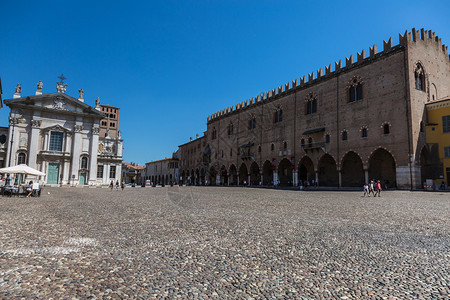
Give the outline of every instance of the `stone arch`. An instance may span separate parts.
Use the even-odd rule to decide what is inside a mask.
[[[258,165],[255,161],[251,164],[250,169],[250,185],[259,185],[260,179],[261,181],[260,174],[260,170]]]
[[[305,156],[299,161],[298,170],[298,179],[300,184],[304,184],[305,180],[311,182],[315,177],[314,166],[313,162],[309,156]]]
[[[213,167],[215,166],[211,166],[209,170],[209,175],[208,173],[209,179],[210,186],[211,185],[216,185],[216,178],[217,172],[215,168]]]
[[[263,165],[263,185],[273,185],[273,167],[271,162],[267,160],[266,160]]]
[[[200,175],[200,180],[202,185],[206,185],[205,169],[203,168],[201,168]]]
[[[237,185],[237,170],[235,165],[233,164],[232,164],[229,169],[229,173],[230,179],[229,185]]]
[[[318,177],[319,185],[324,186],[338,186],[339,184],[339,177],[338,173],[335,159],[329,154],[324,154],[320,159],[318,165],[319,175]]]
[[[190,173],[191,177],[190,175],[190,183],[191,185],[195,184],[195,173],[193,169],[192,169]]]
[[[436,85],[433,83],[431,83],[430,88],[430,100],[433,101],[438,99],[438,94]]]
[[[227,185],[229,184],[228,179],[228,173],[226,168],[223,164],[220,170],[220,174],[221,182],[222,185]]]
[[[248,184],[248,169],[245,163],[242,163],[239,169],[239,185],[244,185]]]
[[[280,183],[281,186],[291,186],[292,184],[292,165],[290,161],[285,158],[280,161],[280,162],[278,166],[278,176]]]
[[[186,180],[185,175],[186,177],[184,169],[181,174],[181,177],[180,184],[183,184]]]
[[[394,157],[389,151],[384,148],[380,147],[372,152],[368,161],[368,166],[369,180],[380,180],[384,186],[384,182],[388,182],[388,187],[396,187],[396,162]]]
[[[200,173],[199,169],[196,169],[194,179],[196,185],[200,183]]]
[[[353,151],[348,151],[344,156],[342,160],[341,167],[342,182],[342,186],[347,187],[361,187],[364,185],[365,179],[363,164],[362,160],[358,154]]]
[[[426,145],[422,148],[420,156],[421,178],[421,183],[423,187],[423,185],[427,179],[434,179],[432,180],[443,178],[443,167],[439,157],[439,149],[438,144],[434,144],[430,146]]]

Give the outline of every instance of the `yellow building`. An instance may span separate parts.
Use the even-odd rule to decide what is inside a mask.
[[[426,145],[422,151],[421,155],[422,175],[422,181],[425,186],[425,182],[432,180],[435,188],[441,188],[442,182],[448,189],[450,186],[450,97],[446,97],[426,104],[427,123],[426,126]]]

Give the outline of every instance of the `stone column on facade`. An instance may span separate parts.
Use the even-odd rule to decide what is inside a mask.
[[[6,159],[5,166],[8,167],[12,165],[13,158],[12,157],[12,150],[14,141],[12,141],[14,137],[15,123],[15,118],[9,117],[9,123],[7,147],[7,154]]]
[[[120,164],[119,163],[116,167],[116,182],[118,179],[120,183],[122,169],[122,165]]]
[[[365,183],[368,184],[369,182],[369,174],[368,169],[364,169],[365,179]]]
[[[339,188],[342,187],[342,174],[341,170],[338,170],[338,186]]]
[[[251,184],[251,176],[249,173],[248,178],[247,184],[250,186]]]
[[[37,156],[38,152],[39,134],[41,124],[41,120],[31,120],[31,124],[30,141],[28,147],[28,166],[29,166],[36,169]]]
[[[278,174],[277,172],[273,172],[273,185],[274,185],[276,186],[278,182]]]
[[[292,175],[293,175],[292,181],[293,183],[293,186],[298,186],[298,173],[295,169]]]
[[[48,148],[49,132],[47,130],[44,134],[44,141],[42,146],[42,150],[45,151],[46,151],[50,148]]]
[[[91,130],[90,147],[89,169],[89,184],[91,185],[96,183],[97,179],[97,156],[98,150],[99,134],[100,128],[96,126],[93,126]]]
[[[262,186],[264,184],[263,179],[263,174],[261,171],[260,176],[260,182]]]
[[[316,169],[315,174],[315,182],[318,187],[320,183],[319,182],[319,173]]]
[[[110,163],[106,163],[104,166],[104,173],[105,183],[109,184],[110,182]]]
[[[64,166],[63,181],[68,182],[66,183],[70,185],[72,182],[71,183],[70,173],[70,160],[66,159],[64,159]]]
[[[82,145],[82,139],[81,135],[82,129],[82,125],[78,124],[74,125],[74,130],[72,148],[72,164],[71,177],[74,177],[75,184],[77,185],[78,183],[78,175],[80,162],[80,158]]]
[[[237,186],[241,185],[240,184],[240,176],[238,172],[237,177]]]

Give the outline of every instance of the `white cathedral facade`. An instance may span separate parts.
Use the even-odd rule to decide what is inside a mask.
[[[65,94],[67,85],[57,84],[57,93],[42,94],[42,82],[38,82],[36,94],[31,96],[21,96],[21,88],[18,84],[13,98],[4,100],[4,104],[10,108],[7,150],[4,157],[4,166],[12,166],[24,163],[46,174],[41,180],[44,185],[102,185],[120,180],[122,160],[123,141],[119,133],[117,137],[111,138],[108,133],[105,137],[99,138],[101,120],[106,116],[100,111],[100,104],[97,98],[95,108],[84,103],[83,90],[80,88],[78,100]]]

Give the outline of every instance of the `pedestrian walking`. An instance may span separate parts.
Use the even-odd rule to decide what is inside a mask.
[[[369,186],[366,182],[363,187],[363,197],[367,196],[365,195],[370,196],[369,193]]]
[[[381,191],[381,185],[380,180],[378,180],[375,185],[375,189],[374,198],[377,194],[379,198],[380,197]]]
[[[114,184],[113,180],[111,180],[110,185],[110,189],[112,192]]]
[[[125,184],[124,180],[122,180],[121,185],[121,189],[123,192],[125,185]]]
[[[116,185],[115,183],[116,189],[117,192],[119,188],[119,182],[120,181],[116,180]]]
[[[372,179],[369,184],[369,192],[368,196],[370,197],[371,192],[375,197],[374,185],[374,181]]]

